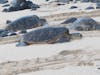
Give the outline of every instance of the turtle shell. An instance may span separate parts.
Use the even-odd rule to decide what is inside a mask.
[[[30,16],[26,16],[18,19],[10,23],[8,23],[7,27],[6,25],[6,30],[10,30],[8,31],[12,30],[10,31],[16,31],[23,30],[30,29],[41,26],[42,24],[41,25],[40,20],[38,16],[34,15]]]
[[[67,38],[68,36],[68,39],[65,40],[68,41],[69,40],[69,30],[67,28],[63,27],[45,27],[43,28],[37,29],[28,33],[27,33],[22,37],[21,37],[20,41],[21,41],[28,44],[38,43],[39,41],[39,43],[44,42],[49,43],[47,42],[51,42],[51,44],[53,40],[53,43],[60,39],[62,40],[62,38]]]

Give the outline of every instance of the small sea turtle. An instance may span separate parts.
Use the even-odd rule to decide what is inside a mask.
[[[10,32],[5,30],[1,30],[0,33],[0,37],[5,37],[9,36],[18,35],[14,32]]]
[[[16,45],[19,46],[24,46],[22,45],[26,46],[24,45],[38,44],[47,44],[45,43],[49,44],[58,43],[67,42],[71,40],[72,39],[78,39],[82,38],[82,35],[78,33],[77,35],[76,33],[70,34],[68,29],[65,27],[42,27],[44,28],[40,28],[25,34],[26,35],[21,36],[19,40],[19,44]]]
[[[77,19],[76,17],[72,17],[65,20],[65,21],[60,24],[67,24],[75,22]]]
[[[31,2],[32,1],[20,0],[13,0],[10,5],[10,7],[3,10],[3,12],[9,12],[21,10],[28,9],[37,10],[35,9],[40,8],[40,6]]]
[[[9,32],[5,30],[0,33],[0,37],[4,37],[8,36],[8,34]]]
[[[88,6],[90,7],[85,8],[86,10],[95,9],[93,6]]]
[[[70,9],[75,9],[79,7],[76,6],[71,6]]]
[[[26,16],[18,19],[12,22],[8,21],[7,23],[7,27],[6,25],[5,30],[12,31],[14,32],[23,30],[30,29],[41,26],[45,25],[44,24],[44,22],[41,22],[41,21],[38,16],[34,15],[30,16]]]
[[[86,31],[93,30],[100,29],[100,26],[96,21],[89,17],[83,17],[79,18],[73,23],[72,24],[70,27],[72,29],[74,29],[80,31]]]

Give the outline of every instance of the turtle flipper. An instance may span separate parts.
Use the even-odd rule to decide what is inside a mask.
[[[69,42],[70,41],[70,37],[69,36],[65,37],[63,36],[57,40],[56,39],[56,43],[58,43]]]
[[[19,42],[19,43],[15,45],[18,47],[27,46],[27,44],[23,42]]]

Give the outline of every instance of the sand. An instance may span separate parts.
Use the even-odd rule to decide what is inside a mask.
[[[0,64],[4,62],[11,61],[17,61],[24,62],[21,60],[25,60],[29,59],[30,60],[34,58],[45,58],[50,57],[56,55],[60,52],[64,50],[70,50],[68,51],[79,50],[86,51],[95,52],[96,49],[98,52],[97,56],[94,56],[94,58],[98,58],[99,59],[100,41],[100,36],[95,36],[95,33],[94,36],[90,37],[83,37],[82,39],[78,40],[74,40],[70,42],[61,43],[55,44],[42,44],[32,45],[24,47],[16,47],[16,43],[0,45]],[[48,5],[48,3],[41,0],[35,0],[35,3],[42,4],[41,8],[36,11],[31,11],[30,9],[26,10],[25,10],[14,12],[7,13],[1,12],[3,8],[1,6],[3,5],[0,5],[0,28],[4,28],[6,25],[6,20],[12,20],[12,21],[23,16],[36,14],[37,15],[41,17],[52,15],[53,15],[61,13],[65,13],[85,11],[86,12],[97,11],[96,9],[92,10],[84,10],[86,7],[91,6],[91,5],[95,7],[95,4],[91,3],[79,3],[73,4],[79,7],[78,9],[74,9],[72,10],[68,8],[72,5],[72,4],[67,4],[63,6],[57,6],[54,4]],[[94,65],[95,66],[77,66],[67,65],[67,67],[61,69],[51,70],[53,69],[48,70],[46,70],[35,72],[26,73],[18,74],[19,75],[45,75],[43,74],[50,75],[48,74],[56,75],[54,74],[60,75],[64,75],[68,74],[69,75],[82,75],[86,74],[89,75],[99,75],[100,73],[100,71],[96,69],[100,66],[100,61],[93,61]],[[5,68],[3,72],[1,67],[0,70],[1,70],[0,73],[1,75],[9,75],[8,73],[11,71],[7,70],[10,68],[10,65],[7,65],[8,69]],[[49,23],[54,24],[58,24],[64,20],[64,19],[60,21],[52,21]],[[92,17],[92,18],[99,22],[100,22],[100,16]],[[5,71],[8,72],[4,74]],[[87,59],[86,57],[85,59]],[[11,74],[13,75],[13,73]],[[15,75],[17,75],[16,73]],[[45,5],[47,6],[44,6]],[[73,63],[74,65],[74,62]]]

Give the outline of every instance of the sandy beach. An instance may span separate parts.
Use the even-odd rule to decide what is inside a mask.
[[[94,31],[88,32],[89,31],[85,32],[80,32],[86,35],[81,39],[77,40],[73,40],[69,42],[53,44],[34,44],[29,46],[17,47],[16,46],[16,45],[18,42],[8,44],[0,44],[0,75],[45,75],[43,74],[50,75],[56,75],[54,74],[61,75],[67,75],[65,74],[72,75],[85,75],[83,74],[92,75],[98,75],[100,74],[100,70],[96,69],[99,68],[100,68],[100,45],[100,31]],[[34,0],[33,2],[37,3],[37,4],[41,5],[41,8],[37,9],[36,11],[32,11],[31,9],[24,10],[13,12],[6,12],[8,13],[2,12],[3,7],[3,4],[0,4],[0,29],[5,28],[6,24],[6,21],[9,20],[13,21],[21,17],[29,15],[37,15],[42,18],[46,18],[48,22],[49,26],[58,25],[66,19],[74,15],[74,16],[78,17],[83,16],[90,16],[95,20],[98,22],[100,22],[100,9],[96,9],[86,10],[84,9],[89,6],[94,6],[94,8],[96,4],[94,3],[79,3],[81,2],[68,4],[58,6],[54,3],[50,4],[44,0]],[[65,50],[66,51],[77,51],[75,50],[83,51],[83,53],[79,53],[81,52],[74,54],[76,53],[69,54],[63,57],[60,55],[58,54],[63,51]],[[56,60],[56,57],[54,56],[61,57],[61,61],[57,57],[57,61],[51,61],[46,62],[46,59],[49,59],[48,60],[52,58]],[[34,64],[39,57],[39,59],[45,58],[45,59],[44,63],[43,60],[41,64],[39,63]],[[70,5],[71,7],[73,5],[79,7],[76,9],[69,9]],[[82,65],[79,65],[80,61],[81,62],[83,61]],[[67,59],[65,62],[65,58],[68,59],[69,59],[67,63]],[[77,13],[75,14],[71,14],[69,13]],[[90,62],[87,61],[90,59]],[[65,14],[69,14],[69,16]],[[83,64],[86,63],[86,65]],[[57,67],[58,69],[55,68]],[[87,33],[87,35],[85,34]],[[93,52],[93,56],[92,54]],[[49,67],[48,65],[49,63]],[[55,16],[52,16],[53,15]],[[36,65],[38,66],[35,66]]]

